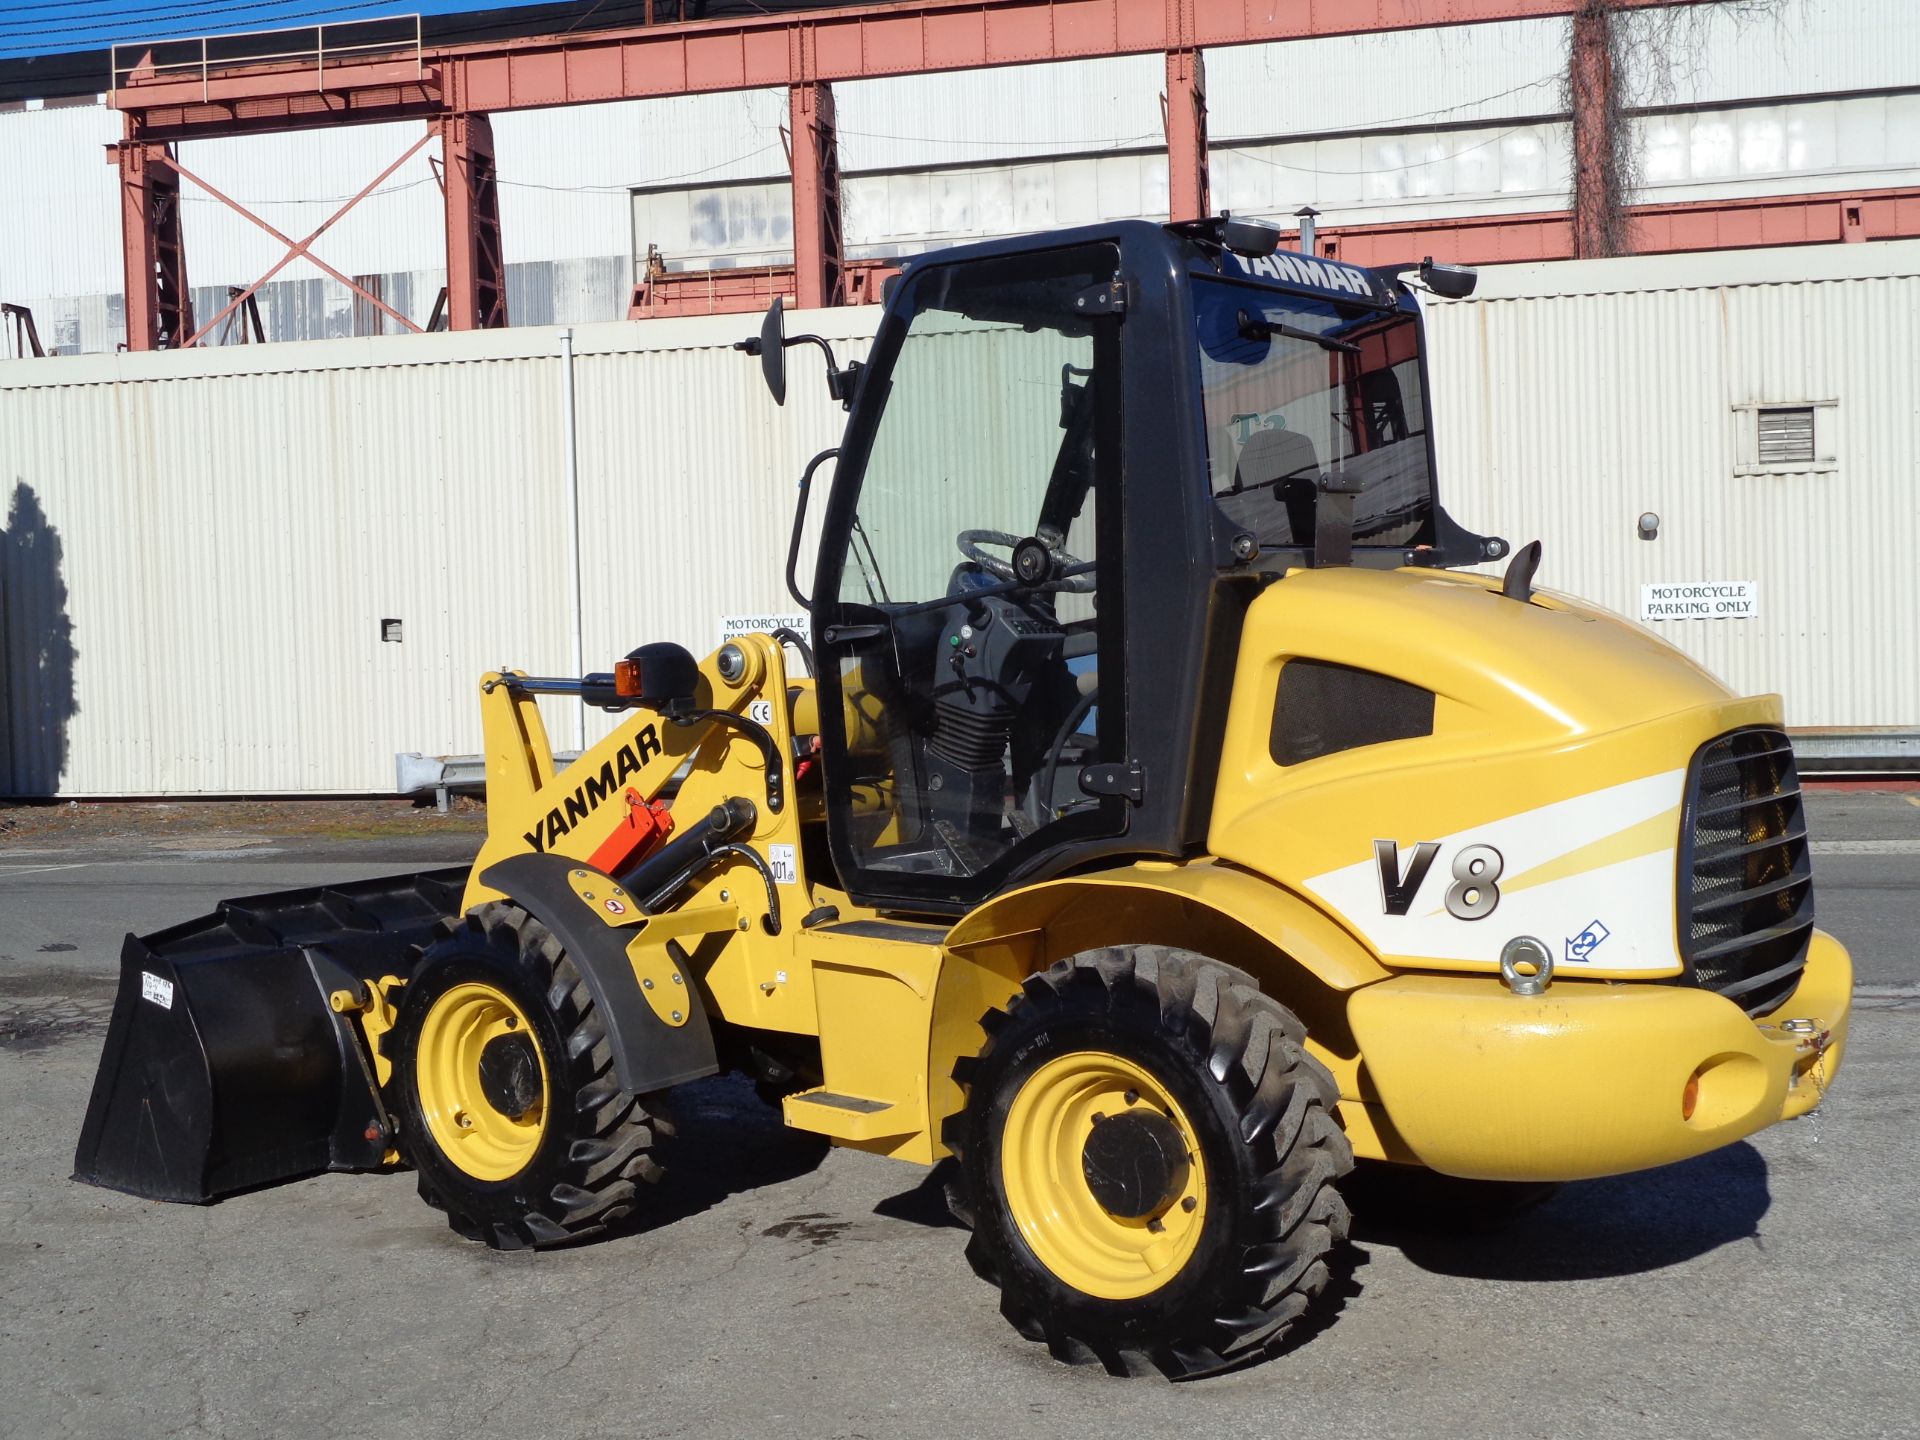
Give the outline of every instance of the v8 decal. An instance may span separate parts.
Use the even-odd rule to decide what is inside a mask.
[[[1453,883],[1446,890],[1444,901],[1447,912],[1460,920],[1480,920],[1492,914],[1499,901],[1498,880],[1505,866],[1500,851],[1486,844],[1469,844],[1456,849],[1450,866]],[[1399,845],[1394,840],[1375,840],[1374,847],[1384,912],[1393,916],[1406,916],[1442,847],[1439,842],[1417,842],[1404,874],[1401,870]]]

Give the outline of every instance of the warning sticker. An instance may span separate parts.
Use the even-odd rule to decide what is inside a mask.
[[[141,977],[141,986],[142,998],[165,1009],[171,1009],[173,1003],[175,986],[171,981],[143,970]]]
[[[769,867],[776,881],[784,885],[794,885],[798,883],[795,845],[789,844],[775,844],[768,847],[768,859]]]

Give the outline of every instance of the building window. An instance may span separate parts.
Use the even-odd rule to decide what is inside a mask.
[[[1832,401],[1751,404],[1733,406],[1735,429],[1735,473],[1745,475],[1814,473],[1836,471],[1838,442],[1837,403]]]

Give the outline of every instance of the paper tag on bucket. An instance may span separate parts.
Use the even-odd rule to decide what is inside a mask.
[[[141,976],[141,988],[142,998],[165,1009],[171,1009],[174,997],[174,983],[144,970]]]

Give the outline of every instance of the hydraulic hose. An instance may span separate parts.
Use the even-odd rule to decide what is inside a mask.
[[[781,906],[775,878],[763,855],[736,838],[752,829],[758,815],[748,800],[730,797],[655,854],[617,879],[631,893],[640,897],[640,909],[649,915],[661,912],[702,872],[725,857],[741,858],[754,867],[764,883],[768,909],[762,925],[768,935],[779,935],[782,923]]]
[[[730,842],[751,830],[758,817],[752,801],[732,797],[717,805],[650,856],[614,878],[630,893],[641,898],[642,909],[651,913],[659,907],[651,898],[663,893],[669,898],[684,882],[679,876],[698,872],[713,847]]]

